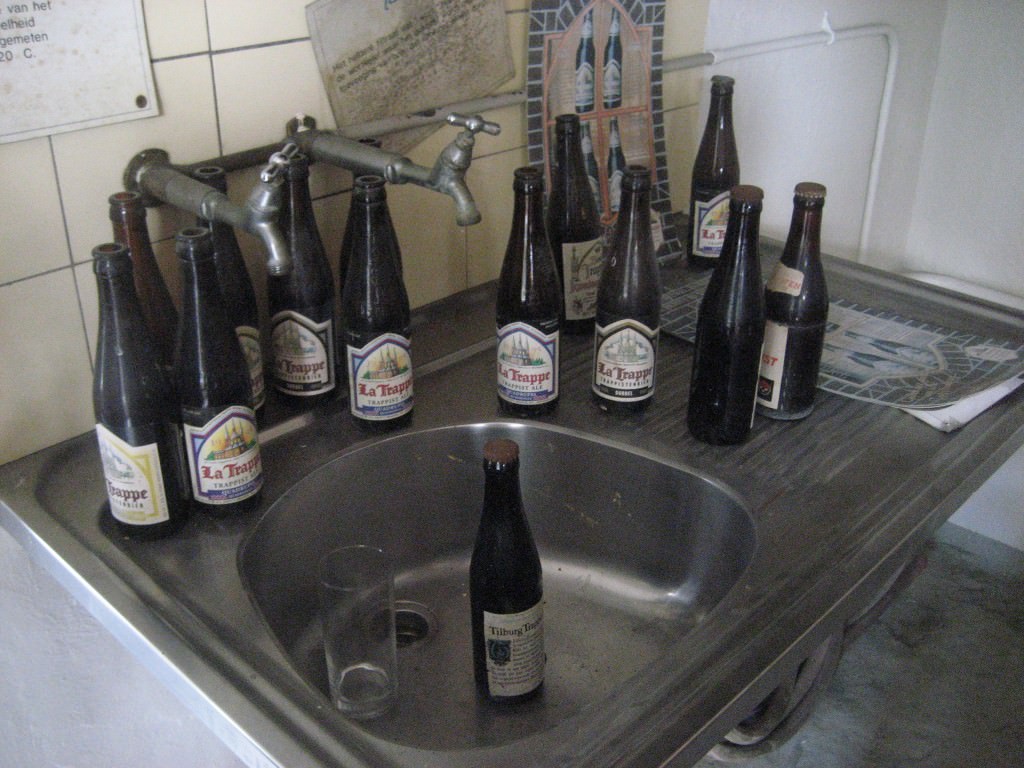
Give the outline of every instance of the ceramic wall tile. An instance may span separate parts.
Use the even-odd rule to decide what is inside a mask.
[[[143,6],[151,58],[155,60],[206,51],[209,47],[205,5],[204,0],[143,0]]]
[[[161,105],[161,115],[157,117],[53,136],[54,152],[73,258],[77,262],[88,261],[93,246],[111,239],[107,200],[110,194],[123,189],[123,172],[134,155],[144,149],[157,147],[169,152],[172,162],[191,162],[218,155],[216,124],[208,61],[204,56],[160,62],[153,67]],[[149,211],[150,236],[156,240],[170,236],[183,220],[167,206]]]
[[[305,16],[305,7],[310,0],[206,0],[212,48],[216,51],[309,37]]]
[[[250,149],[279,141],[284,137],[287,122],[300,112],[316,117],[319,128],[329,129],[334,127],[333,115],[319,77],[311,44],[307,41],[213,55],[213,64],[222,142],[225,154]]]
[[[0,287],[0,347],[5,364],[0,369],[0,433],[5,437],[0,443],[0,464],[91,429],[93,422],[91,396],[92,372],[71,269],[63,269],[52,273]]]
[[[54,173],[50,142],[46,137],[0,145],[0,165],[3,169],[5,181],[0,187],[0,231],[3,235],[0,251],[0,284],[20,279],[68,265],[70,261],[58,190]]]

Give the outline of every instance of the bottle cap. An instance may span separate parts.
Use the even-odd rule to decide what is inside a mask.
[[[759,187],[752,185],[736,185],[730,189],[730,209],[735,209],[739,211],[758,211],[762,210],[762,203],[764,195],[763,190]]]
[[[211,230],[205,227],[194,226],[182,229],[176,235],[176,253],[181,260],[198,261],[213,257],[213,250]]]
[[[510,439],[499,438],[487,441],[484,447],[484,458],[485,464],[492,465],[506,465],[517,462],[519,458],[519,447],[517,443]]]
[[[823,200],[826,195],[826,186],[813,182],[799,182],[794,189],[794,197],[809,201],[814,200]]]
[[[102,276],[111,276],[122,274],[131,273],[133,269],[129,249],[124,245],[117,243],[106,243],[94,247],[92,251],[94,274]]]

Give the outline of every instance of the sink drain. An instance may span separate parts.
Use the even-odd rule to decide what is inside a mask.
[[[397,647],[402,648],[407,647],[423,641],[433,633],[434,627],[434,617],[426,606],[412,601],[396,601],[395,619]]]

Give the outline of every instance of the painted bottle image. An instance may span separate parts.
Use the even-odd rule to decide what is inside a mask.
[[[589,10],[585,15],[576,54],[575,67],[575,112],[584,113],[592,111],[595,105],[595,79],[596,53],[593,38],[593,10]]]
[[[547,229],[562,291],[561,330],[571,333],[592,333],[596,302],[597,288],[603,266],[603,229],[584,161],[579,118],[574,113],[556,116],[556,136],[555,155],[551,173],[552,184],[547,207]]]
[[[611,19],[608,36],[604,51],[602,88],[603,92],[602,101],[605,108],[610,109],[622,106],[622,46],[620,36],[620,15],[617,8],[613,8],[611,12]]]

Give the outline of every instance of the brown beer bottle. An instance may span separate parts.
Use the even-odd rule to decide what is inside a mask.
[[[656,364],[660,326],[661,284],[651,231],[650,200],[650,171],[646,166],[629,165],[622,178],[622,204],[606,256],[606,261],[599,285],[597,301],[592,389],[597,403],[603,410],[617,412],[639,411],[646,407],[654,393]]]
[[[470,564],[470,594],[474,673],[479,692],[492,700],[500,702],[515,702],[537,695],[543,683],[545,662],[543,627],[543,591],[541,562],[524,510],[520,489],[518,444],[508,439],[495,439],[485,443],[483,464],[485,477],[483,510]]]
[[[747,439],[752,425],[765,322],[765,299],[759,259],[759,220],[764,192],[756,186],[738,185],[731,191],[729,220],[722,252],[710,279],[699,309],[687,419],[689,431],[700,440],[713,445],[737,444]]]
[[[771,418],[793,420],[807,416],[813,407],[825,335],[829,304],[827,287],[820,256],[820,234],[826,189],[822,184],[803,182],[796,185],[791,225],[782,256],[766,286],[766,303],[767,319],[758,386],[758,412]]]
[[[183,473],[177,409],[171,389],[135,290],[131,257],[126,246],[113,243],[97,246],[93,251],[93,268],[97,282],[99,302],[99,324],[94,371],[93,398],[97,435],[106,483],[110,514],[121,532],[136,538],[155,538],[175,531],[187,517],[187,492]]]
[[[282,226],[292,259],[292,269],[284,276],[270,275],[267,280],[273,357],[271,370],[274,387],[278,392],[311,405],[328,397],[336,385],[336,367],[334,329],[334,281],[317,226],[308,185],[309,161],[305,155],[297,154],[292,157],[285,170],[287,182],[286,203],[282,211]]]
[[[342,308],[350,412],[357,425],[372,431],[382,431],[407,425],[411,420],[413,409],[413,372],[411,352],[411,318],[409,301],[399,268],[386,213],[386,194],[384,177],[366,174],[355,179],[346,236],[350,234],[347,273],[345,277]]]
[[[219,285],[210,230],[198,226],[181,230],[176,236],[176,251],[181,264],[183,281],[182,319],[178,336],[175,370],[185,448],[193,500],[198,507],[217,514],[241,513],[257,507],[263,480],[261,459],[248,365],[238,342],[233,321],[229,318]]]
[[[127,247],[131,255],[136,291],[162,365],[169,375],[173,365],[174,351],[178,322],[178,315],[154,255],[146,222],[146,210],[139,192],[117,192],[109,197],[109,216],[112,223],[113,240]]]
[[[547,228],[562,290],[561,330],[571,333],[590,333],[593,329],[597,289],[603,263],[603,230],[584,162],[579,117],[575,113],[556,116],[555,125],[556,145],[551,171],[552,182],[547,211]]]
[[[522,417],[538,416],[555,410],[559,396],[560,309],[561,301],[555,263],[543,218],[543,175],[538,168],[522,167],[514,171],[514,211],[507,246],[499,278],[496,306],[497,352],[497,385],[499,406],[505,414]]]
[[[729,190],[740,182],[740,169],[733,127],[732,102],[734,80],[726,76],[717,75],[712,78],[709,114],[692,170],[689,220],[687,242],[688,260],[691,265],[708,268],[714,265],[722,249],[729,212]]]
[[[214,262],[216,266],[219,284],[229,316],[235,324],[235,330],[249,369],[253,392],[254,408],[259,415],[265,403],[265,381],[258,309],[254,287],[233,228],[223,222],[201,220],[198,226],[206,226],[211,230],[214,249]],[[224,169],[214,166],[204,166],[193,172],[195,178],[227,195],[227,177]]]

